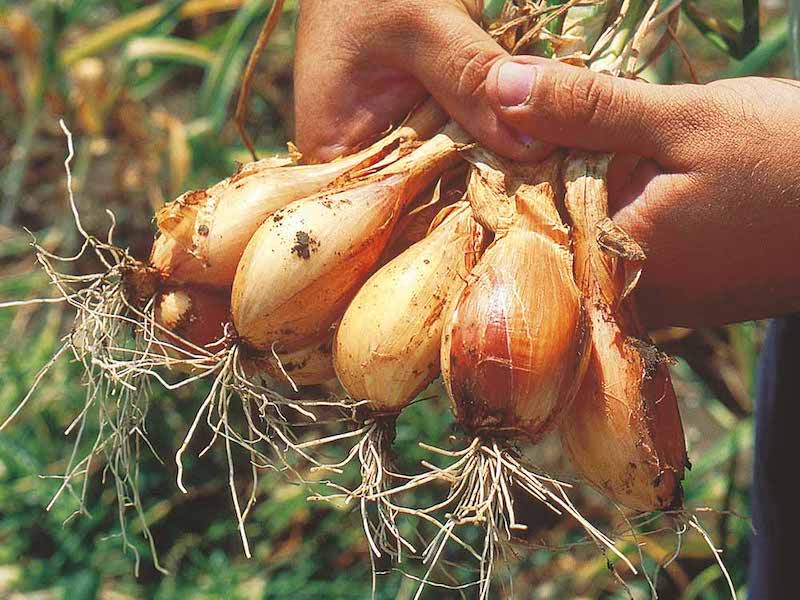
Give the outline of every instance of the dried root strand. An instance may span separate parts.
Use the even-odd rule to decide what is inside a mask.
[[[127,538],[126,511],[133,508],[142,526],[143,534],[150,545],[156,567],[161,570],[152,536],[146,522],[138,491],[138,468],[143,447],[156,454],[148,440],[146,423],[150,400],[151,383],[157,379],[171,390],[197,379],[209,370],[211,352],[161,334],[169,333],[155,321],[153,300],[157,275],[115,243],[114,234],[116,224],[113,213],[107,212],[112,222],[104,240],[89,234],[83,226],[74,195],[70,165],[74,155],[72,134],[61,120],[69,151],[65,163],[69,204],[74,222],[82,241],[76,253],[62,257],[32,240],[35,257],[58,294],[54,297],[0,304],[0,309],[29,305],[63,304],[75,310],[74,323],[51,358],[36,375],[30,389],[12,412],[0,425],[0,432],[7,427],[33,397],[39,385],[58,360],[69,354],[80,367],[85,393],[83,407],[64,433],[75,436],[73,448],[59,486],[47,508],[51,509],[66,490],[80,504],[74,515],[87,513],[85,502],[90,475],[97,470],[96,461],[100,461],[103,480],[110,475],[116,492],[123,544],[135,554],[137,573],[140,560],[136,548]],[[173,366],[176,361],[187,362],[199,373],[176,383],[165,381],[155,369]],[[95,273],[75,274],[76,266],[92,260],[98,265]],[[96,419],[97,434],[88,449],[84,449],[89,423]]]
[[[73,136],[62,120],[60,124],[66,136],[69,151],[65,163],[69,204],[76,227],[83,241],[75,255],[60,256],[44,248],[34,238],[32,245],[39,263],[58,293],[57,297],[7,303],[0,307],[60,303],[75,308],[76,314],[73,329],[62,338],[60,346],[36,376],[28,393],[0,426],[0,432],[17,416],[33,396],[40,383],[60,358],[69,353],[82,369],[82,382],[86,389],[83,408],[66,430],[65,435],[75,434],[74,445],[59,487],[47,508],[49,511],[66,490],[80,505],[74,514],[86,514],[86,498],[89,476],[94,470],[95,458],[103,462],[103,477],[111,475],[117,494],[119,516],[124,546],[134,552],[138,572],[139,558],[136,547],[127,540],[126,511],[132,506],[141,522],[144,535],[150,545],[156,567],[161,570],[152,536],[147,526],[138,492],[138,466],[142,445],[152,449],[147,439],[146,418],[149,400],[149,383],[146,377],[154,361],[148,351],[149,343],[143,333],[149,330],[145,324],[152,321],[152,306],[146,303],[142,308],[128,301],[125,278],[132,272],[143,268],[127,251],[114,244],[115,219],[110,211],[111,224],[105,240],[90,235],[83,227],[73,192],[70,164],[74,156]],[[82,451],[88,419],[96,411],[98,422],[95,440],[87,451]],[[91,257],[99,264],[99,272],[82,275],[71,274],[73,265]]]
[[[352,431],[300,444],[302,449],[318,448],[332,443],[355,438],[355,443],[351,446],[344,459],[335,463],[319,464],[312,470],[342,473],[345,467],[357,460],[360,468],[360,481],[352,490],[332,481],[324,481],[325,485],[336,491],[331,494],[315,494],[308,499],[315,501],[333,501],[356,502],[360,512],[362,525],[370,550],[372,561],[388,556],[395,562],[401,562],[404,551],[416,556],[417,551],[411,542],[401,533],[398,521],[399,515],[408,513],[410,509],[396,505],[386,493],[398,479],[405,477],[394,470],[391,444],[394,438],[394,416],[370,418],[363,422],[362,426]]]
[[[250,550],[244,523],[254,503],[259,471],[265,469],[291,473],[295,480],[306,483],[305,478],[297,471],[295,457],[319,467],[321,463],[305,450],[311,445],[298,442],[296,432],[298,428],[321,423],[318,412],[341,409],[342,403],[336,399],[298,400],[288,398],[266,385],[256,381],[242,347],[229,331],[225,347],[212,357],[213,368],[202,376],[213,375],[211,388],[199,407],[175,456],[178,488],[184,493],[188,493],[184,480],[184,457],[203,419],[212,435],[199,454],[202,458],[221,437],[224,443],[229,472],[228,483],[245,554],[250,558]],[[234,484],[236,469],[232,451],[234,445],[242,449],[249,455],[249,468],[253,480],[251,494],[243,507]],[[236,404],[240,405],[244,431],[240,433],[232,423]],[[290,412],[295,418],[287,418]]]
[[[608,551],[615,555],[636,575],[637,570],[628,558],[618,549],[613,540],[588,521],[568,498],[567,491],[570,485],[529,469],[517,457],[515,452],[494,440],[476,437],[468,447],[460,451],[448,451],[421,443],[422,447],[429,451],[455,460],[448,467],[440,468],[428,463],[423,463],[428,470],[409,479],[405,484],[384,492],[381,496],[392,496],[442,480],[449,485],[449,493],[443,501],[427,508],[413,510],[416,516],[424,516],[437,525],[437,532],[422,554],[427,570],[420,583],[415,599],[419,598],[428,584],[449,542],[458,544],[477,560],[479,565],[478,590],[478,597],[482,600],[488,599],[497,557],[503,553],[514,532],[524,530],[527,526],[517,521],[511,489],[521,490],[533,499],[538,500],[558,515],[569,514],[581,525],[588,536],[603,552]],[[483,529],[483,545],[479,548],[470,547],[457,535],[458,527],[477,526]],[[446,510],[444,522],[434,519],[431,514]]]

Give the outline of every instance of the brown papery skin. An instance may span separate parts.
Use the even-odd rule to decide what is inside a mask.
[[[683,431],[675,393],[667,365],[650,340],[637,315],[633,296],[623,297],[627,278],[624,248],[632,242],[620,233],[618,241],[604,239],[600,224],[609,222],[605,178],[608,157],[576,154],[568,161],[565,176],[567,190],[565,202],[573,223],[576,279],[587,299],[592,328],[591,355],[587,372],[575,402],[561,425],[562,445],[579,475],[616,502],[639,511],[669,510],[681,508],[683,496],[681,484],[687,459]],[[617,249],[617,254],[603,249],[597,239],[604,240],[605,247]]]
[[[394,230],[381,259],[379,264],[384,265],[418,242],[425,238],[445,206],[449,206],[462,199],[465,192],[466,169],[462,165],[445,173],[437,184],[422,193],[412,202],[407,213],[402,216]]]
[[[148,263],[157,270],[162,281],[169,281],[176,285],[184,285],[197,278],[199,260],[183,247],[172,237],[161,234],[155,238]]]
[[[377,271],[358,292],[342,318],[335,340],[335,367],[340,382],[351,397],[358,400],[367,400],[371,409],[380,413],[397,412],[406,406],[433,381],[439,372],[440,348],[446,303],[475,265],[483,249],[483,228],[473,219],[469,203],[462,202],[442,210],[429,234]]]
[[[207,189],[188,192],[156,212],[156,222],[163,235],[156,241],[153,256],[158,268],[169,275],[171,283],[231,287],[240,258],[252,236],[269,215],[295,201],[317,193],[337,181],[345,180],[383,160],[389,160],[405,146],[412,146],[433,134],[445,121],[445,115],[432,100],[419,107],[402,127],[396,129],[369,147],[356,153],[325,164],[297,165],[274,159],[266,159],[243,166],[237,173]]]
[[[157,329],[155,333],[158,338],[185,350],[190,353],[197,354],[197,348],[206,348],[223,337],[226,323],[230,322],[230,313],[229,294],[186,286],[164,290],[156,296],[154,317],[156,322],[166,330]],[[170,350],[170,355],[176,355],[174,351]]]
[[[459,159],[457,150],[464,133],[454,125],[447,133],[439,134],[410,154],[379,172],[341,189],[296,202],[277,212],[262,225],[250,241],[239,265],[233,288],[232,311],[236,330],[246,345],[261,352],[274,347],[283,352],[290,352],[307,346],[327,336],[332,323],[338,320],[379,259],[406,204]]]
[[[496,231],[497,237],[473,270],[460,295],[453,303],[442,342],[442,375],[454,406],[457,420],[468,432],[535,442],[556,426],[571,403],[584,369],[588,337],[585,311],[572,274],[573,267],[567,232],[555,208],[557,161],[531,168],[524,177],[526,184],[516,185],[512,198],[515,204],[516,216],[505,223],[507,229]]]

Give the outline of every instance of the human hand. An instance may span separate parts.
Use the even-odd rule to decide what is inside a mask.
[[[529,160],[542,157],[548,149],[501,123],[489,106],[484,87],[486,76],[492,64],[508,54],[473,20],[476,0],[383,0],[377,3],[358,0],[301,0],[296,43],[295,82],[296,143],[305,156],[313,160],[329,160],[350,151],[401,121],[411,108],[430,93],[462,126],[485,145],[512,158]]]
[[[661,86],[595,74],[586,70],[530,56],[496,61],[487,77],[486,96],[504,123],[542,141],[570,147],[617,153],[621,156],[609,174],[609,197],[615,221],[642,245],[648,257],[637,294],[643,318],[650,327],[671,324],[698,326],[773,316],[800,310],[800,82],[778,79],[751,78],[724,80],[705,85]]]
[[[535,160],[547,154],[554,145],[618,153],[609,175],[610,199],[615,220],[643,245],[648,257],[637,295],[647,325],[703,325],[770,316],[800,310],[800,269],[795,265],[800,247],[800,185],[800,90],[793,81],[760,79],[728,80],[702,86],[661,86],[612,78],[544,59],[509,56],[472,20],[469,0],[385,0],[381,2],[302,0],[297,43],[295,82],[298,146],[311,159],[327,160],[353,149],[402,119],[410,108],[429,93],[484,146],[517,160]],[[536,67],[537,86],[526,79],[525,65]]]

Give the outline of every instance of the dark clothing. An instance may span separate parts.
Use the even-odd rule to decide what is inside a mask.
[[[779,600],[800,598],[796,583],[799,570],[797,559],[798,522],[800,518],[800,508],[796,500],[799,486],[797,461],[800,457],[800,367],[800,315],[771,321],[760,359],[756,408],[756,433],[752,495],[752,509],[753,523],[757,533],[752,538],[748,594],[750,600]]]

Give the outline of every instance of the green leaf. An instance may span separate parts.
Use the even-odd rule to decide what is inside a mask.
[[[686,0],[681,6],[683,11],[694,24],[707,39],[734,58],[741,59],[748,55],[759,43],[760,28],[759,19],[759,5],[758,0],[742,0],[742,27],[738,30],[731,24],[700,8],[695,0]]]

